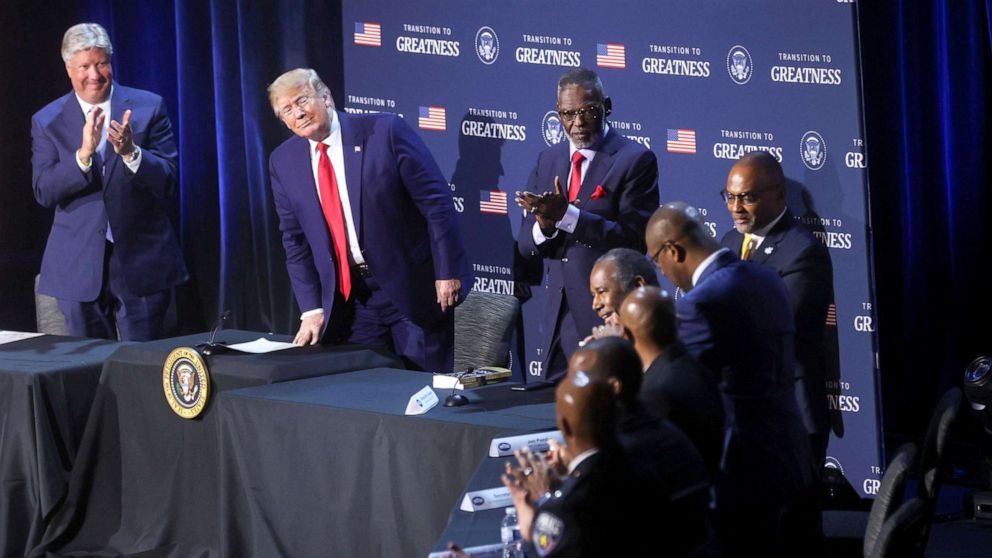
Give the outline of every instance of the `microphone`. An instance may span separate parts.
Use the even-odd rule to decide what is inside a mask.
[[[222,353],[228,350],[224,341],[214,343],[215,336],[224,322],[231,316],[231,310],[224,310],[216,321],[207,342],[198,344],[197,347],[204,355],[210,355]]]
[[[456,380],[451,389],[451,393],[446,398],[443,404],[446,407],[456,407],[468,404],[470,401],[465,395],[456,393],[455,392],[457,386],[463,376],[475,370],[470,368],[457,375]]]

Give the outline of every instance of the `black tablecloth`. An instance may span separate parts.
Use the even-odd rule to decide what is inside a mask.
[[[447,524],[434,546],[435,551],[445,550],[449,542],[454,542],[465,548],[496,544],[501,542],[500,535],[501,522],[505,514],[504,507],[473,512],[460,511],[461,495],[460,493],[451,509]],[[504,472],[505,462],[514,459],[509,457],[499,458],[483,457],[462,492],[470,492],[503,486],[501,476]]]
[[[352,347],[304,347],[266,354],[221,354],[207,358],[214,398],[199,417],[190,421],[179,417],[167,405],[162,386],[162,368],[167,355],[176,346],[192,346],[207,339],[206,333],[121,347],[106,361],[72,475],[66,500],[52,519],[42,542],[31,555],[86,556],[109,556],[130,555],[183,557],[218,556],[216,550],[220,520],[219,445],[216,397],[226,390],[368,368],[398,365],[395,357],[367,349]],[[216,338],[230,343],[256,339],[263,334],[231,330],[221,332]]]
[[[460,497],[480,457],[486,455],[492,437],[554,428],[553,391],[528,392],[511,391],[504,383],[467,392],[472,404],[456,408],[435,407],[423,416],[403,416],[409,397],[431,381],[424,373],[379,369],[226,392],[218,398],[222,443],[223,494],[221,555],[243,557],[426,557],[444,527],[451,503]],[[442,402],[448,390],[437,390]]]
[[[74,462],[104,361],[120,344],[115,342],[46,335],[0,345],[0,556],[21,556],[41,539],[45,516],[51,513],[65,493],[70,471]]]

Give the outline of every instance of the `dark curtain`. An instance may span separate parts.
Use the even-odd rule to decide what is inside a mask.
[[[23,66],[46,86],[26,98],[22,83],[4,90],[4,132],[16,129],[16,141],[3,140],[16,148],[16,157],[4,155],[3,166],[18,168],[16,179],[4,184],[3,229],[3,286],[17,285],[17,313],[0,312],[0,328],[34,329],[29,279],[37,271],[52,215],[32,202],[30,183],[30,115],[70,88],[59,53],[62,34],[71,24],[92,20],[106,27],[113,42],[115,81],[156,92],[165,98],[180,149],[180,192],[173,212],[192,280],[177,292],[177,328],[180,333],[208,329],[224,309],[233,312],[227,327],[280,332],[295,331],[298,316],[284,264],[278,224],[267,183],[267,154],[290,134],[269,108],[266,86],[285,70],[304,65],[316,69],[341,105],[343,72],[340,1],[270,1],[235,0],[142,2],[91,0],[65,4],[60,8],[26,0],[3,7],[4,61]]]
[[[891,436],[920,435],[939,396],[952,385],[960,386],[966,365],[977,355],[992,353],[992,291],[983,271],[992,255],[990,114],[988,102],[992,97],[992,52],[990,48],[992,0],[931,0],[924,2],[859,2],[867,143],[876,282],[878,332],[885,432]]]
[[[167,100],[180,147],[181,191],[175,213],[192,279],[179,295],[178,322],[183,331],[208,329],[221,310],[233,311],[233,327],[284,332],[295,330],[297,315],[286,275],[275,215],[266,181],[268,152],[289,135],[269,109],[264,87],[284,70],[303,65],[313,66],[329,84],[339,105],[344,105],[340,1],[134,1],[81,0],[53,5],[27,0],[7,1],[0,6],[3,67],[9,72],[0,89],[1,166],[6,173],[0,188],[0,328],[33,329],[30,280],[36,272],[52,216],[34,204],[30,191],[30,114],[70,88],[58,53],[62,33],[71,23],[96,20],[108,28],[114,41],[116,78],[122,83],[155,91]],[[859,12],[877,299],[877,320],[886,432],[919,435],[940,392],[959,382],[965,365],[978,354],[992,353],[992,329],[988,326],[992,297],[981,271],[992,252],[989,125],[991,0],[930,0],[923,2],[859,2]]]

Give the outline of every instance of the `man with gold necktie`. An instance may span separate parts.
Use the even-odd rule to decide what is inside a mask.
[[[732,250],[742,259],[770,267],[778,272],[786,285],[794,313],[796,332],[795,344],[797,398],[811,442],[817,467],[823,467],[826,455],[830,426],[826,381],[828,363],[826,322],[829,305],[834,301],[831,261],[827,249],[786,207],[786,180],[779,162],[767,152],[755,151],[742,156],[729,173],[725,190],[721,193],[736,226],[723,237],[721,245]]]
[[[541,260],[545,264],[546,292],[540,359],[545,380],[557,380],[565,374],[569,358],[589,331],[602,322],[593,310],[588,280],[595,261],[610,249],[624,247],[644,253],[644,232],[647,221],[659,204],[657,159],[650,150],[624,137],[608,125],[606,118],[612,113],[612,100],[604,94],[602,82],[596,73],[583,67],[564,73],[558,81],[557,113],[568,141],[557,143],[542,152],[524,190],[516,192],[516,202],[525,212],[517,238],[519,252],[526,259]]]

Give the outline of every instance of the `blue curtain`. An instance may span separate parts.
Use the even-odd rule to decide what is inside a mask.
[[[983,271],[992,253],[990,117],[988,102],[992,97],[991,0],[931,0],[924,2],[859,2],[871,211],[873,227],[880,360],[886,433],[921,433],[938,396],[951,385],[961,385],[964,368],[975,356],[992,353],[992,293]]]

